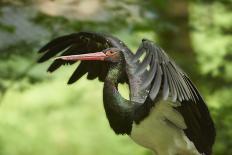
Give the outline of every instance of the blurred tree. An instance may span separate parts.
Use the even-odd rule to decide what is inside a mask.
[[[84,112],[72,110],[81,108],[80,105],[75,105],[75,103],[88,102],[80,97],[86,95],[74,96],[73,91],[78,91],[77,94],[82,94],[75,86],[70,87],[66,91],[65,87],[60,86],[64,81],[67,72],[63,73],[58,73],[63,77],[51,77],[44,72],[47,64],[39,66],[35,64],[38,57],[36,52],[40,47],[52,38],[69,33],[83,30],[87,30],[110,33],[120,37],[126,42],[135,50],[143,37],[147,37],[156,41],[178,62],[193,79],[204,93],[214,117],[218,131],[217,140],[215,147],[215,155],[228,155],[232,154],[232,132],[231,115],[232,107],[231,103],[232,79],[231,65],[232,55],[232,23],[231,0],[190,0],[192,1],[178,0],[174,1],[168,0],[147,1],[131,0],[114,1],[112,0],[98,0],[94,1],[88,0],[56,0],[52,1],[46,0],[20,0],[16,1],[12,0],[0,0],[0,7],[0,99],[4,103],[0,110],[0,126],[2,127],[0,131],[0,154],[35,154],[35,150],[40,154],[63,154],[81,153],[80,148],[74,149],[77,146],[86,146],[74,140],[81,138],[74,132],[79,124],[89,128],[89,126],[83,117],[95,111],[89,107]],[[61,121],[57,121],[55,127],[63,131],[58,131],[63,137],[65,144],[61,142],[57,145],[52,145],[52,136],[44,136],[54,129],[50,125],[49,118],[53,120],[63,117],[62,112],[73,115],[65,115],[67,124]],[[56,93],[65,95],[64,97],[58,100],[56,94],[51,95],[50,85],[56,88]],[[96,150],[102,154],[102,150],[96,147],[93,142],[89,142],[85,136],[80,139],[91,145]],[[91,121],[97,125],[99,121],[97,114],[87,121]],[[11,144],[12,141],[21,146],[12,151]],[[65,140],[66,131],[75,137],[70,137],[70,141]],[[78,119],[74,117],[81,117],[83,122],[72,123]],[[122,147],[128,144],[122,139],[123,144],[113,143]],[[105,153],[106,155],[112,153],[110,145]],[[81,87],[86,84],[86,80],[76,86]],[[61,126],[68,126],[74,129],[58,128]],[[46,150],[46,145],[52,146],[52,150]],[[33,143],[30,149],[24,149],[28,147],[28,143]],[[14,127],[19,131],[12,135]],[[26,142],[19,139],[27,136]],[[64,150],[55,152],[64,146]],[[39,130],[43,130],[46,134],[40,133]],[[95,127],[102,131],[104,130],[100,127]],[[3,101],[3,94],[7,97]],[[146,151],[140,151],[141,153],[146,154]],[[73,146],[72,148],[65,146],[67,145]],[[50,93],[49,98],[45,96]],[[80,112],[80,116],[75,114]],[[80,128],[78,132],[83,131]],[[40,141],[46,141],[42,144]],[[109,142],[104,143],[106,146]],[[13,99],[17,96],[17,100]],[[116,152],[120,154],[124,152]]]

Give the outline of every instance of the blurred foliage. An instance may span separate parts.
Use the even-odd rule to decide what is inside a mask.
[[[13,33],[15,29],[13,28],[15,27],[10,26],[0,23],[0,30],[8,32]]]
[[[115,136],[107,122],[102,104],[102,95],[100,89],[103,85],[96,81],[87,81],[84,77],[74,85],[67,86],[66,81],[76,65],[64,67],[52,75],[46,73],[45,70],[49,63],[39,64],[35,63],[39,56],[36,52],[40,47],[53,38],[62,35],[83,30],[110,33],[117,36],[127,43],[135,51],[142,38],[150,38],[162,46],[190,76],[199,88],[207,102],[214,119],[217,130],[217,138],[214,148],[214,155],[232,155],[232,149],[232,95],[232,63],[232,23],[231,0],[193,0],[189,1],[181,0],[176,1],[166,0],[149,1],[129,0],[116,1],[110,0],[97,0],[98,9],[90,16],[84,11],[72,16],[62,9],[82,6],[86,1],[71,0],[67,2],[63,0],[50,1],[46,0],[21,0],[17,1],[9,0],[1,0],[0,5],[0,100],[1,104],[0,111],[0,155],[25,155],[34,154],[65,155],[69,154],[84,155],[100,154],[104,155],[115,154],[124,155],[128,154],[143,155],[148,155],[152,153],[135,144],[126,136]]]

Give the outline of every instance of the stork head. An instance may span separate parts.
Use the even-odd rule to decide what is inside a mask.
[[[72,55],[56,57],[55,59],[59,59],[71,61],[76,61],[80,60],[85,61],[89,60],[106,61],[116,63],[121,61],[122,59],[122,51],[120,49],[116,48],[108,48],[100,52],[90,53],[76,55]]]

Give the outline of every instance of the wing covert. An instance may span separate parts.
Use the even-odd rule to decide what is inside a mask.
[[[143,40],[139,48],[136,53],[132,58],[130,66],[128,70],[130,76],[131,94],[132,100],[141,103],[145,101],[148,96],[154,101],[158,96],[162,96],[163,100],[170,100],[174,102],[181,102],[184,100],[189,100],[196,101],[198,97],[196,91],[193,87],[189,82],[188,77],[166,54],[163,50],[152,42],[147,40]],[[145,53],[145,57],[143,61],[140,61],[140,57]],[[131,76],[134,74],[135,76]]]

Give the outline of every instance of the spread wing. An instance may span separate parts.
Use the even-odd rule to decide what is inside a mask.
[[[150,41],[146,40],[143,40],[139,48],[134,56],[130,60],[128,67],[128,74],[130,85],[131,96],[131,100],[136,102],[140,104],[143,109],[144,115],[148,115],[150,107],[155,105],[155,100],[160,99],[171,101],[176,104],[175,108],[180,112],[184,119],[187,127],[184,131],[187,136],[195,145],[199,152],[204,153],[207,155],[211,155],[211,151],[215,138],[215,130],[213,122],[211,118],[207,107],[205,103],[197,90],[187,75],[172,61],[162,49]],[[140,60],[142,56],[144,59]]]
[[[192,84],[187,76],[166,54],[162,49],[150,41],[144,39],[136,53],[130,61],[129,69],[128,73],[130,77],[130,83],[132,88],[131,90],[132,100],[143,103],[146,99],[148,95],[153,101],[157,98],[158,94],[162,95],[164,100],[170,100],[174,102],[178,101],[181,102],[184,100],[190,100],[195,101],[199,99],[197,93]],[[144,57],[143,61],[140,57]],[[131,77],[130,75],[135,75]]]
[[[116,38],[108,35],[90,32],[78,32],[80,33],[75,33],[57,38],[51,41],[39,50],[39,53],[42,53],[42,55],[38,62],[43,62],[55,56],[62,56],[67,55],[82,54],[92,52],[98,52],[111,47],[115,47],[120,49],[129,55],[132,55],[131,51],[127,47],[123,42]],[[82,61],[73,73],[68,82],[68,84],[72,84],[80,78],[87,73],[87,78],[91,80],[97,78],[101,81],[105,81],[104,80],[108,71],[108,65],[106,62],[96,61]],[[47,70],[50,72],[57,70],[61,66],[65,64],[72,64],[76,62],[64,60],[54,60]],[[119,82],[126,82],[126,78]]]

